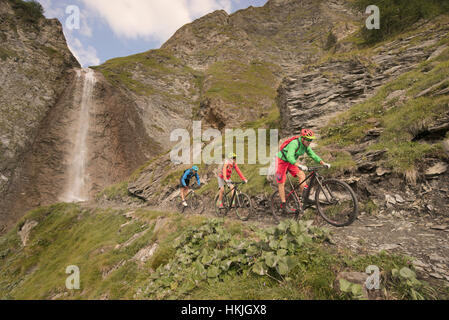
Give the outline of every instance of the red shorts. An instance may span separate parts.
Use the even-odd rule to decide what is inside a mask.
[[[276,175],[276,179],[279,184],[285,183],[286,179],[286,174],[287,170],[291,173],[293,177],[297,177],[298,173],[299,174],[300,170],[297,166],[283,160],[277,157],[276,160],[276,168],[277,166]]]

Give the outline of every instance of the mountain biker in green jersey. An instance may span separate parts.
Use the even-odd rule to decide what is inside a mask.
[[[281,201],[281,207],[284,212],[286,203],[285,190],[286,174],[288,170],[294,177],[298,177],[299,181],[300,182],[304,181],[306,177],[304,171],[308,170],[307,166],[299,164],[297,165],[297,159],[305,153],[316,162],[330,169],[330,164],[326,163],[314,153],[310,146],[311,142],[316,138],[312,130],[307,129],[303,129],[299,137],[291,140],[277,155],[276,160],[276,179],[278,183],[278,188]],[[305,186],[305,182],[300,185],[300,195],[302,195]]]

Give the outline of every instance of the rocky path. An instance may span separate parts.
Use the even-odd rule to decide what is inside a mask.
[[[379,252],[383,250],[393,253],[403,254],[415,258],[414,263],[416,269],[421,277],[426,280],[437,280],[446,286],[449,286],[449,242],[447,241],[449,234],[449,219],[437,219],[429,217],[421,217],[395,213],[393,214],[381,214],[377,216],[362,214],[351,226],[344,228],[340,228],[330,227],[333,234],[332,238],[336,245],[349,248],[353,252],[362,254]]]

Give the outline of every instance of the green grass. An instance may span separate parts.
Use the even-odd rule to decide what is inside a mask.
[[[388,168],[392,168],[396,173],[407,174],[415,171],[421,159],[426,156],[444,157],[441,146],[437,144],[433,145],[418,141],[412,141],[420,129],[438,118],[448,110],[449,97],[445,95],[435,97],[425,96],[416,99],[416,95],[428,88],[446,79],[449,72],[449,48],[433,61],[421,63],[416,69],[405,74],[388,84],[382,87],[374,97],[354,106],[349,110],[332,119],[327,126],[323,128],[324,138],[321,142],[323,152],[339,149],[360,143],[368,130],[374,128],[374,123],[378,122],[383,131],[377,143],[370,146],[370,150],[387,149],[387,158],[383,165]],[[386,98],[393,92],[405,89],[405,100],[400,104],[397,98],[387,102]],[[340,169],[350,169],[354,164],[346,155]],[[441,84],[440,89],[449,85],[449,80]]]
[[[39,2],[35,1],[12,0],[8,0],[16,14],[16,16],[26,23],[31,25],[36,26],[39,20],[44,17],[44,12],[43,8]]]
[[[172,99],[179,100],[187,98],[182,94],[156,88],[148,83],[143,82],[134,78],[132,74],[141,73],[150,79],[153,78],[165,81],[172,81],[172,77],[186,77],[191,78],[194,83],[194,76],[199,73],[188,67],[180,60],[171,55],[169,51],[162,49],[158,49],[125,57],[110,59],[103,64],[94,68],[102,73],[111,83],[124,86],[130,90],[140,95],[150,96],[156,94],[165,96]]]
[[[411,266],[410,258],[383,254],[364,256],[354,256],[348,252],[339,252],[325,244],[328,231],[308,226],[306,222],[300,222],[296,229],[291,224],[282,224],[274,228],[263,229],[236,221],[218,220],[196,215],[189,216],[138,209],[133,214],[138,220],[129,221],[123,214],[130,210],[96,209],[84,209],[75,204],[58,204],[48,207],[36,209],[25,216],[14,229],[0,239],[0,299],[49,299],[56,296],[63,299],[132,299],[136,298],[177,299],[347,299],[352,297],[334,290],[332,284],[340,271],[363,271],[369,264],[377,265],[386,277],[383,285],[390,298],[414,299],[409,286],[391,276],[392,270]],[[211,257],[231,259],[235,264],[215,278],[214,273],[208,272],[209,279],[198,278],[193,287],[189,279],[197,274],[192,269],[196,262],[187,257],[192,254],[205,263]],[[255,261],[260,260],[259,253],[273,251],[282,256],[287,253],[288,269],[269,269],[269,275],[258,275]],[[81,290],[69,290],[65,289],[66,269],[70,264],[80,267]],[[25,222],[34,219],[38,224],[31,232],[27,246],[23,247],[17,232]],[[412,289],[426,298],[443,298],[444,294],[429,287],[423,282]],[[142,264],[132,259],[140,249],[152,246],[156,243],[158,247],[152,257]],[[125,248],[124,244],[136,234],[142,235]],[[276,251],[278,246],[287,250]]]
[[[205,97],[218,98],[237,107],[245,107],[257,110],[258,106],[262,100],[274,101],[276,94],[276,85],[277,83],[275,73],[279,71],[279,67],[270,63],[259,61],[254,61],[247,65],[235,60],[228,60],[223,62],[218,62],[209,67],[206,73],[211,77],[210,84],[208,90],[204,93]]]
[[[351,2],[359,10],[364,10],[370,5],[375,5],[379,7],[381,14],[381,25],[380,29],[368,30],[363,23],[363,25],[360,32],[366,44],[373,44],[385,40],[410,28],[415,23],[422,19],[431,19],[441,14],[445,14],[449,13],[449,4],[447,1],[437,0],[430,0],[426,1],[416,0],[356,0]]]
[[[142,220],[120,227],[129,220],[122,215],[128,211],[107,209],[85,210],[74,204],[58,204],[49,207],[37,209],[30,213],[7,235],[0,239],[0,299],[48,299],[57,294],[67,292],[69,299],[97,299],[106,294],[111,299],[132,299],[139,282],[145,281],[149,274],[152,261],[148,261],[146,267],[141,267],[131,259],[139,250],[155,242],[160,242],[163,248],[164,241],[168,243],[186,224],[195,225],[195,219],[180,219],[175,215],[158,213],[150,211],[140,210],[136,213]],[[76,265],[80,268],[81,280],[81,290],[70,291],[65,288],[65,280],[68,276],[65,271],[68,265]],[[32,230],[27,247],[22,247],[17,231],[26,220],[34,220],[40,223]],[[170,221],[165,230],[153,232],[157,217],[164,217]],[[126,248],[115,249],[116,245],[123,244],[135,234],[144,231],[145,233]],[[102,276],[110,271],[109,277]],[[174,231],[168,236],[168,230]],[[127,262],[121,266],[122,260]]]
[[[17,54],[14,52],[4,47],[0,47],[0,58],[3,62],[4,61],[9,58],[13,57],[17,57]]]
[[[122,200],[129,196],[128,189],[128,183],[129,182],[125,181],[120,183],[109,186],[105,188],[100,192],[96,195],[96,199],[99,200],[103,198],[109,200],[113,201],[114,200]]]

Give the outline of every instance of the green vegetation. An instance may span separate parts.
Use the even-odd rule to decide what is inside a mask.
[[[429,19],[441,14],[449,12],[449,2],[445,0],[428,0],[424,1],[420,0],[354,0],[353,5],[359,10],[363,12],[370,5],[375,5],[379,7],[381,16],[380,19],[380,29],[368,30],[364,25],[361,30],[361,35],[367,45],[379,42],[408,29],[415,23],[421,19]]]
[[[270,63],[259,61],[254,61],[249,64],[245,64],[236,60],[229,60],[222,62],[218,62],[209,67],[206,73],[210,78],[209,88],[204,94],[205,97],[218,98],[232,105],[236,108],[244,107],[258,110],[260,104],[264,101],[274,101],[276,94],[276,85],[277,83],[275,74],[279,71],[279,67]]]
[[[16,16],[23,20],[24,22],[28,23],[35,24],[42,18],[44,18],[44,12],[43,8],[39,2],[32,0],[33,1],[13,0],[8,0],[10,3],[13,9],[16,13]]]
[[[311,226],[311,221],[283,222],[277,226],[263,229],[236,221],[209,219],[203,216],[191,215],[187,216],[140,209],[133,211],[134,220],[124,216],[130,210],[98,209],[85,209],[75,204],[58,204],[48,207],[36,209],[25,216],[14,229],[0,239],[0,299],[97,299],[101,298],[116,299],[346,299],[358,298],[348,294],[336,291],[333,286],[337,273],[344,271],[364,271],[368,265],[377,265],[382,272],[382,289],[390,299],[426,299],[443,298],[444,294],[431,289],[426,283],[418,280],[414,276],[410,258],[382,253],[375,255],[355,256],[345,251],[337,251],[326,244],[330,236],[327,230]],[[66,290],[66,267],[74,264],[80,268],[81,290]],[[18,232],[27,221],[36,221],[37,225],[30,233],[27,245],[23,247]],[[154,252],[144,260],[136,258],[143,250]]]
[[[261,116],[258,120],[254,121],[248,122],[242,126],[243,128],[264,129],[279,129],[281,125],[280,122],[280,113],[278,108],[274,102],[273,105],[271,109],[268,113],[267,115],[261,115]]]
[[[378,212],[379,208],[372,200],[368,200],[367,202],[361,204],[360,212],[366,211],[365,212],[371,215],[375,215]]]
[[[30,213],[7,235],[0,239],[0,299],[48,299],[63,293],[68,294],[60,297],[66,299],[98,299],[106,294],[109,299],[132,299],[139,284],[146,280],[151,273],[151,260],[143,268],[137,261],[132,259],[141,249],[155,242],[163,243],[164,239],[168,239],[168,232],[173,233],[169,236],[176,236],[177,228],[185,228],[184,224],[195,225],[196,219],[185,221],[172,215],[139,210],[135,214],[142,219],[138,221],[130,221],[124,216],[125,210],[99,209],[85,209],[73,204],[59,204],[37,209]],[[75,264],[80,270],[82,290],[66,290],[65,279],[69,276],[65,273],[66,267]],[[23,247],[17,232],[24,223],[30,219],[39,223],[32,231],[27,246]],[[153,231],[158,217],[169,219],[163,230]],[[133,242],[129,241],[135,234],[141,234]]]
[[[120,183],[109,186],[104,189],[96,195],[96,199],[98,200],[105,199],[110,201],[119,200],[123,200],[127,197],[129,196],[128,187],[128,183],[129,182],[125,181]]]
[[[122,85],[134,92],[140,95],[147,95],[160,94],[177,100],[185,98],[184,96],[155,88],[150,79],[160,79],[168,81],[174,76],[178,76],[192,78],[198,73],[186,66],[178,59],[171,55],[169,51],[162,49],[157,50],[152,50],[142,53],[133,55],[126,57],[116,58],[106,61],[104,64],[93,68],[102,73],[112,83],[118,85]],[[149,82],[143,82],[135,78],[133,74],[140,74],[148,78]],[[145,79],[143,76],[138,79]]]
[[[4,47],[0,47],[0,59],[3,61],[11,57],[16,57],[17,55],[16,53]]]
[[[360,143],[369,129],[381,126],[383,130],[377,143],[370,146],[370,150],[387,150],[387,158],[383,164],[386,168],[390,168],[399,173],[412,176],[420,160],[426,156],[445,157],[440,144],[430,144],[413,140],[421,128],[434,121],[447,111],[449,102],[448,95],[428,96],[433,93],[417,97],[419,93],[439,83],[434,92],[449,86],[449,80],[444,81],[449,73],[449,48],[435,59],[420,64],[418,68],[403,75],[381,88],[375,96],[362,103],[358,104],[329,122],[329,125],[323,128],[324,138],[320,145],[327,147],[320,149],[323,153]],[[354,163],[345,155],[346,160],[342,164],[341,169],[349,169]],[[402,100],[398,97],[388,99],[390,94],[398,92],[403,89]]]
[[[330,32],[329,32],[324,48],[325,50],[329,50],[333,47],[334,47],[338,40],[334,33],[332,31]]]

